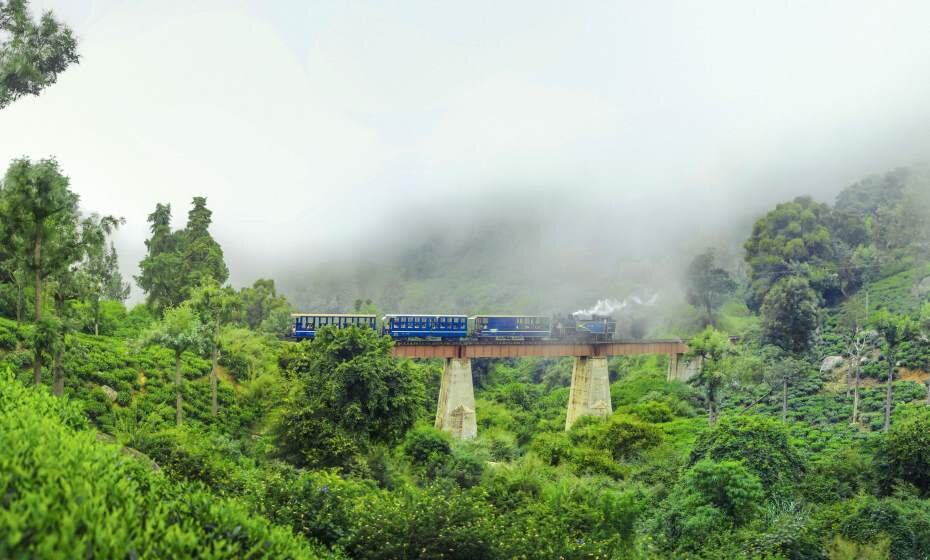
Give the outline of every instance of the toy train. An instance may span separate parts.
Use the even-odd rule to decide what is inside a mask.
[[[397,341],[439,341],[456,340],[501,341],[511,340],[518,341],[545,340],[576,341],[585,342],[611,340],[616,333],[616,322],[612,317],[598,315],[534,316],[510,315],[478,315],[472,317],[457,315],[387,314],[380,321],[380,333]],[[368,328],[378,331],[379,323],[375,315],[353,314],[296,313],[291,315],[294,321],[292,335],[297,340],[312,339],[319,328],[328,327],[340,328],[355,327]]]

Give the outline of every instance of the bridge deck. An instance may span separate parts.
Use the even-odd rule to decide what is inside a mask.
[[[618,341],[587,343],[568,343],[551,341],[539,342],[509,341],[493,342],[463,341],[454,343],[446,342],[421,342],[396,344],[391,352],[395,357],[418,358],[509,358],[535,356],[540,357],[560,357],[564,356],[581,357],[657,354],[682,354],[688,351],[686,342],[678,340],[641,340],[637,341]]]

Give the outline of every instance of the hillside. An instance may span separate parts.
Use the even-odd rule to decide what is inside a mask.
[[[930,545],[930,270],[927,221],[928,184],[914,172],[896,171],[846,188],[832,205],[801,196],[779,204],[757,219],[743,241],[744,264],[734,267],[731,248],[698,252],[672,262],[658,258],[592,258],[605,244],[576,249],[587,235],[553,239],[529,217],[437,236],[366,262],[319,268],[300,286],[297,306],[329,310],[397,308],[514,311],[591,306],[594,292],[640,297],[617,313],[620,337],[682,337],[701,364],[687,382],[668,379],[668,356],[615,357],[608,361],[610,412],[584,416],[565,429],[574,358],[471,359],[477,437],[462,441],[434,427],[443,361],[393,359],[392,340],[366,328],[322,328],[311,342],[283,340],[293,306],[269,278],[238,290],[229,287],[222,249],[209,232],[211,210],[195,197],[187,227],[172,231],[163,206],[157,207],[142,271],[150,300],[129,310],[102,223],[74,214],[56,230],[84,248],[48,274],[47,291],[37,291],[14,269],[0,289],[0,445],[13,451],[0,457],[0,556],[71,557],[77,550],[105,556],[484,559],[595,558],[789,559],[920,558]],[[9,267],[22,263],[22,244],[9,236],[2,256]]]

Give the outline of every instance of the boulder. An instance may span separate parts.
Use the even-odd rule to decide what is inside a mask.
[[[829,356],[823,359],[820,368],[820,372],[828,372],[834,370],[844,362],[844,358],[841,356],[835,355],[837,356]]]
[[[117,391],[110,387],[106,385],[101,385],[100,388],[102,391],[111,402],[115,402],[118,396]]]

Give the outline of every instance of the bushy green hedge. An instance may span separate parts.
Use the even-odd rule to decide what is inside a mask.
[[[85,420],[72,404],[51,397],[44,390],[26,389],[8,374],[0,374],[0,485],[3,506],[0,511],[0,557],[76,558],[81,557],[116,558],[148,557],[153,558],[320,558],[328,555],[284,529],[254,515],[232,501],[218,499],[196,487],[174,483],[133,458],[122,455],[116,447],[97,442],[94,432],[78,429]]]

